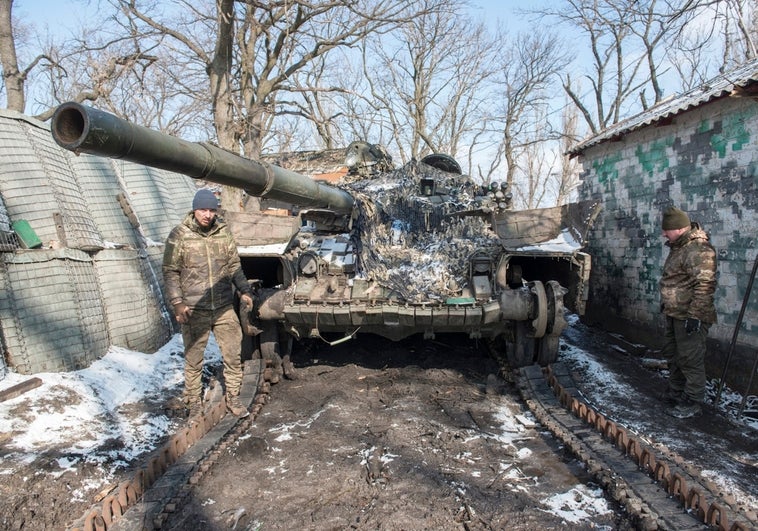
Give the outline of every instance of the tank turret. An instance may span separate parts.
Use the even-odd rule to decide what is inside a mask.
[[[516,212],[511,209],[511,195],[507,187],[496,183],[486,187],[476,184],[449,155],[435,153],[395,169],[385,149],[365,142],[353,142],[345,152],[349,174],[335,187],[271,164],[247,159],[207,143],[185,141],[123,120],[111,114],[75,103],[62,104],[53,116],[51,130],[56,143],[70,151],[126,160],[245,190],[248,194],[299,206],[298,220],[285,222],[288,229],[278,246],[262,245],[272,232],[268,224],[257,234],[249,228],[268,216],[228,213],[246,274],[257,287],[255,308],[240,312],[244,330],[251,336],[251,348],[274,358],[291,347],[292,339],[318,338],[334,344],[360,333],[374,333],[396,341],[417,333],[429,339],[444,333],[463,333],[492,341],[514,366],[551,363],[557,358],[559,337],[566,326],[564,303],[575,313],[584,313],[591,258],[580,250],[597,205],[583,204]]]

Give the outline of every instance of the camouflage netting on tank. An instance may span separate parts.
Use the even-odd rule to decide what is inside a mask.
[[[396,292],[399,299],[413,303],[434,300],[442,302],[447,298],[459,296],[467,275],[468,259],[475,252],[498,253],[502,248],[496,235],[490,230],[488,221],[478,216],[456,216],[452,213],[474,209],[473,185],[469,177],[443,172],[422,163],[414,161],[394,171],[370,179],[353,181],[347,185],[357,196],[361,207],[356,226],[361,235],[359,272],[381,283]],[[437,194],[427,195],[419,193],[425,185],[436,186]]]

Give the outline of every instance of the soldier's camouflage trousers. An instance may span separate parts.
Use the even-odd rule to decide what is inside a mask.
[[[662,352],[663,356],[668,360],[669,368],[669,389],[676,394],[683,394],[694,402],[702,402],[705,396],[706,376],[705,367],[706,339],[709,325],[702,323],[698,331],[688,335],[685,328],[685,321],[666,316],[665,340]]]
[[[238,318],[232,305],[216,311],[204,310],[194,310],[188,322],[182,325],[182,331],[185,353],[185,382],[184,399],[189,402],[199,400],[201,396],[202,386],[201,380],[205,349],[212,331],[216,341],[219,346],[223,360],[223,374],[226,388],[226,392],[236,396],[239,392],[242,380],[241,346],[242,334]]]

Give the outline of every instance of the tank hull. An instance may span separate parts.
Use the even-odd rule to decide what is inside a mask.
[[[514,213],[509,208],[509,195],[493,185],[479,195],[471,178],[460,174],[460,166],[449,156],[436,154],[394,169],[386,152],[363,144],[349,151],[347,159],[362,165],[338,187],[315,181],[308,177],[265,162],[249,160],[207,143],[189,142],[127,122],[108,113],[74,103],[63,104],[54,114],[51,130],[56,143],[70,151],[130,161],[245,190],[248,194],[297,206],[297,216],[282,218],[255,213],[228,213],[228,223],[236,238],[243,268],[256,293],[254,308],[241,308],[240,321],[253,351],[276,357],[295,339],[317,338],[334,344],[368,332],[396,341],[417,333],[432,339],[438,334],[459,333],[503,344],[512,365],[547,364],[557,359],[559,337],[565,328],[564,295],[571,310],[582,314],[586,299],[591,259],[576,245],[559,248],[541,243],[562,232],[567,219],[589,220],[582,208],[544,209]],[[571,237],[582,239],[574,226]]]

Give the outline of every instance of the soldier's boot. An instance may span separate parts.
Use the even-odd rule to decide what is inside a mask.
[[[186,414],[187,410],[187,402],[185,398],[176,396],[171,398],[167,401],[165,405],[165,409],[171,411],[174,416],[178,416]]]
[[[202,401],[200,397],[192,397],[187,399],[188,419],[193,420],[200,416],[203,412],[203,406]]]
[[[285,355],[282,359],[282,365],[283,373],[284,377],[290,380],[297,380],[297,374],[293,364],[292,363],[289,355]]]
[[[666,413],[674,417],[681,419],[687,419],[701,415],[702,410],[699,402],[691,400],[689,397],[685,396],[677,405],[666,410]]]
[[[239,418],[243,418],[248,416],[249,412],[245,406],[241,402],[238,395],[228,391],[225,398],[227,410],[235,416]]]
[[[263,356],[266,363],[266,367],[271,369],[270,372],[271,376],[269,381],[272,385],[278,383],[280,379],[281,367],[281,358],[277,355],[267,354]],[[277,366],[277,358],[280,360]]]
[[[673,407],[679,404],[682,400],[683,396],[683,392],[674,390],[669,387],[658,397],[667,405]]]

